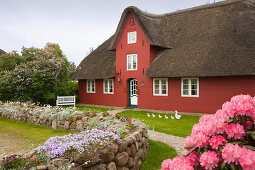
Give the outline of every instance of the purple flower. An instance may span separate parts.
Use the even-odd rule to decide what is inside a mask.
[[[6,162],[4,162],[3,165],[4,167],[6,164]]]

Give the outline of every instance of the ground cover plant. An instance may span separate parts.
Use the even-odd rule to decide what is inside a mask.
[[[135,111],[129,110],[127,111],[122,112],[119,114],[126,115],[131,116],[131,117],[141,121],[146,125],[147,125],[147,128],[153,130],[164,133],[176,136],[184,137],[188,136],[191,132],[192,128],[194,124],[198,123],[200,116],[196,116],[182,115],[180,119],[175,119],[177,118],[172,119],[171,116],[174,117],[174,115],[168,114],[162,114],[144,111]],[[147,116],[147,112],[150,115],[154,114],[156,116],[154,117],[150,116],[150,117]],[[166,115],[168,118],[167,120],[165,117]],[[159,118],[159,115],[163,117]]]
[[[102,112],[106,112],[114,109],[110,108],[106,108],[94,106],[84,106],[78,105],[76,106],[75,107],[77,111],[81,111],[96,112],[101,113]],[[67,107],[71,107],[73,106],[69,106]],[[65,106],[64,107],[65,109]]]
[[[187,170],[196,169],[237,169],[252,170],[255,166],[255,127],[254,123],[255,117],[255,99],[248,95],[239,95],[231,98],[231,101],[223,104],[222,108],[212,115],[205,115],[201,117],[199,123],[193,126],[191,135],[185,138],[184,144],[189,153],[184,157],[179,156],[173,159],[167,159],[162,162],[162,170],[177,169],[189,169]]]
[[[147,156],[141,168],[143,170],[156,170],[160,169],[161,163],[164,160],[168,158],[173,158],[178,155],[175,150],[168,145],[161,142],[160,142],[149,140],[149,151]]]

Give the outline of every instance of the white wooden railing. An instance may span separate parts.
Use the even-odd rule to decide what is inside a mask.
[[[65,105],[74,105],[75,107],[75,96],[57,96],[56,105],[56,106]]]

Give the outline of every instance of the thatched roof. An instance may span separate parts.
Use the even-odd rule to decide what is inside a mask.
[[[7,53],[1,49],[0,50],[0,55]]]
[[[110,60],[113,63],[104,63],[103,67],[97,70],[90,67],[89,69],[95,71],[87,71],[88,65],[92,65],[86,57],[80,64],[80,69],[76,72],[86,72],[85,76],[75,76],[79,79],[96,78],[105,78],[106,65],[107,67],[107,77],[114,76],[115,68],[114,66],[116,58],[114,51],[128,15],[131,11],[135,17],[145,34],[151,45],[161,47],[161,50],[146,72],[146,77],[179,77],[194,76],[198,77],[209,76],[224,76],[247,75],[255,75],[255,0],[230,0],[179,11],[172,13],[161,15],[156,15],[145,13],[135,7],[128,7],[123,13],[115,34],[108,40],[91,54],[87,58],[94,56],[93,61],[98,63],[102,63],[101,57],[106,61]],[[108,57],[111,59],[106,59]]]
[[[111,37],[96,49],[89,54],[88,56],[83,59],[77,68],[72,78],[75,79],[99,79],[110,78],[115,77],[115,71],[116,53],[113,51],[109,51],[109,43],[111,42],[112,38],[113,37]]]

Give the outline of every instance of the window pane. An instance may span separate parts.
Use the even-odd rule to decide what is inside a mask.
[[[159,85],[155,84],[155,94],[159,94]]]
[[[159,85],[159,80],[155,80],[154,83],[155,81],[155,85]]]
[[[188,79],[183,79],[183,84],[188,84]]]
[[[90,88],[91,84],[90,86],[90,80],[88,80],[87,83],[87,91],[90,92]]]
[[[162,79],[164,80],[161,80],[162,84],[165,84],[166,86],[166,80]]]
[[[108,90],[108,80],[105,80],[105,84],[104,89],[105,87],[104,92],[106,92],[107,94]]]
[[[188,95],[188,90],[183,90],[183,95]]]
[[[91,84],[92,82],[92,92],[95,92],[95,80],[92,80]]]
[[[191,90],[191,95],[197,95],[197,90]]]
[[[113,92],[113,80],[109,80],[109,92]]]
[[[197,79],[191,79],[191,84],[197,84]]]
[[[188,85],[183,84],[183,89],[187,90],[189,87]]]
[[[162,89],[162,94],[167,94],[167,91]]]
[[[133,55],[133,69],[137,69],[137,55]]]

